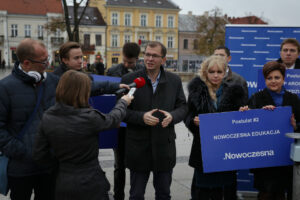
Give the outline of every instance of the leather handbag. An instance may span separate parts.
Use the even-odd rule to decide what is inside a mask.
[[[10,158],[6,157],[0,150],[0,194],[7,195],[9,189],[8,184],[8,179],[7,170],[9,159]],[[21,131],[18,135],[18,139],[22,140],[21,139],[23,138],[24,134],[30,125],[33,120],[34,116],[36,113],[40,104],[42,96],[43,90],[43,84],[40,85],[37,103],[32,113],[24,126]]]

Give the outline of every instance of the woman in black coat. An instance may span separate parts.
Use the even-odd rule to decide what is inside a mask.
[[[192,200],[207,200],[211,199],[216,200],[222,200],[223,198],[232,200],[236,198],[236,194],[226,197],[223,194],[223,190],[224,186],[236,185],[236,172],[230,172],[204,173],[202,164],[201,145],[199,130],[199,121],[198,114],[232,111],[238,110],[240,106],[244,105],[245,103],[242,97],[244,96],[244,91],[241,85],[229,85],[223,82],[223,79],[227,76],[231,76],[231,74],[227,74],[228,66],[224,58],[217,56],[211,56],[202,63],[200,72],[200,76],[193,79],[188,86],[189,95],[188,100],[188,114],[185,120],[185,124],[192,133],[194,137],[190,156],[189,165],[195,169],[192,186]]]
[[[91,80],[86,74],[72,70],[68,70],[61,78],[56,89],[56,104],[47,111],[43,116],[39,131],[36,137],[33,154],[34,159],[39,162],[45,164],[58,163],[58,171],[56,179],[55,196],[55,200],[81,200],[85,199],[92,200],[108,200],[107,193],[110,187],[109,183],[98,162],[98,133],[104,130],[117,127],[126,114],[126,108],[133,98],[126,95],[121,98],[113,109],[109,114],[103,114],[96,110],[89,107],[88,102],[91,84]]]
[[[291,106],[293,114],[291,117],[291,123],[293,126],[295,131],[299,132],[299,127],[297,126],[297,122],[300,122],[300,104],[299,99],[297,95],[285,90],[284,86],[284,81],[285,73],[286,69],[284,65],[275,61],[272,61],[265,64],[263,68],[263,74],[265,79],[266,87],[265,89],[252,95],[249,101],[247,106],[240,108],[241,111],[250,109],[255,109],[259,108],[268,109],[272,110],[279,106]],[[293,170],[292,166],[286,166],[282,167],[273,167],[254,169],[250,171],[254,173],[254,187],[259,190],[258,197],[259,200],[285,200],[285,194],[287,191],[287,199],[290,200],[292,199],[292,188]]]

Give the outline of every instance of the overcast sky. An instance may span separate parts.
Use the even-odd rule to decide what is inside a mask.
[[[270,25],[279,26],[300,26],[300,0],[171,0],[181,8],[180,14],[187,14],[188,11],[192,11],[193,13],[198,15],[202,14],[206,11],[209,11],[217,7],[221,9],[223,13],[229,16],[240,17],[245,16],[251,13],[259,17],[263,17]]]

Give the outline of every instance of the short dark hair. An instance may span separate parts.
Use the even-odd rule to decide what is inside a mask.
[[[140,47],[137,43],[131,42],[127,42],[129,43],[125,43],[122,50],[123,55],[128,58],[138,58],[140,53]]]
[[[56,89],[56,101],[64,104],[78,108],[82,108],[89,107],[89,102],[88,100],[90,95],[91,85],[91,80],[87,74],[73,70],[69,70],[63,74],[60,79]]]
[[[62,62],[63,57],[64,58],[67,58],[68,60],[69,56],[69,52],[72,48],[73,49],[81,48],[81,45],[79,43],[71,41],[67,42],[62,45],[61,46],[59,50],[59,54],[61,62]]]
[[[152,48],[157,47],[155,46],[160,46],[161,48],[161,53],[163,58],[166,56],[167,52],[166,47],[161,43],[157,41],[151,41],[148,43],[147,44],[145,48],[145,52],[148,46]]]
[[[280,50],[281,51],[283,47],[283,45],[288,44],[292,44],[297,47],[298,51],[299,54],[300,50],[300,46],[299,42],[295,39],[293,38],[289,38],[287,39],[286,39],[281,43]]]
[[[216,50],[222,50],[223,49],[227,55],[228,57],[232,54],[230,54],[230,50],[225,46],[220,46],[215,49]]]
[[[44,44],[40,41],[28,38],[23,40],[22,40],[18,46],[17,45],[16,54],[19,62],[22,63],[27,59],[35,59],[36,55],[35,48],[36,45],[39,45],[43,47],[44,48],[46,48]]]
[[[265,80],[269,74],[273,71],[277,70],[281,73],[284,78],[285,76],[286,69],[285,65],[276,61],[269,61],[271,62],[267,62],[263,67],[263,73]]]

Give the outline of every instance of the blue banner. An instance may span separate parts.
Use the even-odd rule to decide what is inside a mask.
[[[114,95],[101,95],[103,96],[99,96],[91,97],[89,101],[92,107],[104,113],[109,113],[116,103],[116,96]],[[117,145],[117,133],[118,129],[116,127],[115,129],[104,131],[99,133],[99,148],[104,149],[111,148],[115,148]],[[94,75],[95,74],[91,75],[93,77],[94,81],[103,81],[120,82],[121,78],[117,77],[110,77],[108,76]]]
[[[286,70],[284,86],[286,90],[296,94],[300,97],[300,69],[289,69],[287,70]],[[263,89],[266,87],[265,82],[264,75],[263,77],[262,69],[261,69],[259,70],[258,71],[258,91]]]
[[[300,41],[300,27],[274,27],[266,25],[226,25],[225,40],[225,44],[230,50],[232,58],[231,62],[229,64],[232,70],[243,76],[247,80],[249,91],[249,95],[257,91],[257,69],[262,68],[265,63],[269,61],[277,60],[280,56],[280,46],[283,40],[290,38],[294,38]]]
[[[241,169],[258,168],[274,166],[282,166],[294,164],[290,159],[290,144],[294,141],[284,135],[286,133],[294,131],[290,121],[291,113],[292,115],[291,107],[280,107],[273,111],[261,109],[257,109],[241,112],[237,111],[233,112],[202,114],[199,115],[200,125],[200,133],[203,164],[204,172],[211,172],[237,170]]]

